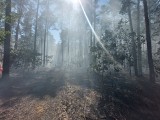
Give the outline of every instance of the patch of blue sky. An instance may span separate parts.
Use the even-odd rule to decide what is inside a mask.
[[[60,34],[61,30],[52,30],[51,32],[53,35],[55,39],[56,43],[60,43],[61,41]],[[103,5],[108,3],[110,0],[99,0],[99,5]]]
[[[108,3],[110,0],[100,0],[99,3],[101,5]]]

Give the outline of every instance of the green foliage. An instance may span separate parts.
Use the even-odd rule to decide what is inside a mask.
[[[135,1],[133,0],[121,0],[122,6],[120,11],[120,15],[121,13],[122,15],[127,13],[128,6],[129,7],[133,7],[131,6],[135,4]]]
[[[5,10],[4,12],[5,8],[5,2],[6,1],[2,0],[0,2],[0,43],[1,45],[4,39],[5,33],[3,25],[4,25],[4,18]]]
[[[4,16],[5,1],[3,0],[1,0],[0,3],[0,18],[1,20],[2,16]]]
[[[1,45],[4,39],[5,33],[4,29],[0,29],[0,43]]]
[[[10,34],[9,30],[8,32],[7,30],[6,33],[4,29],[0,29],[0,45],[3,43],[5,35]]]
[[[117,72],[121,71],[120,70],[120,69],[121,68],[117,67],[117,63],[115,61],[119,62],[120,64],[126,57],[124,53],[122,48],[118,52],[117,49],[118,51],[118,46],[116,45],[118,45],[116,37],[113,33],[114,32],[112,32],[108,30],[106,30],[104,34],[101,39],[101,40],[103,43],[105,47],[108,51],[110,55],[106,54],[105,52],[101,47],[99,43],[96,44],[96,46],[91,48],[92,55],[92,59],[94,60],[91,65],[93,69],[93,71],[98,72],[96,73],[102,74],[107,73],[112,71]]]
[[[11,54],[11,58],[12,66],[16,68],[25,68],[27,69],[32,68],[33,60],[34,56],[36,56],[36,66],[37,66],[41,65],[41,61],[40,54],[38,53],[34,53],[34,51],[29,49],[22,49],[20,50],[15,50],[17,51],[12,50]]]
[[[155,55],[154,61],[155,71],[158,77],[159,74],[160,76],[160,49],[159,47]],[[160,42],[159,41],[159,43],[160,43]]]
[[[131,33],[129,31],[127,24],[128,24],[128,21],[121,19],[118,24],[117,28],[116,29],[117,34],[116,35],[116,39],[120,40],[119,41],[118,50],[116,50],[120,52],[118,54],[117,58],[118,56],[117,61],[119,57],[120,58],[123,60],[126,59],[128,62],[129,66],[133,66],[133,62],[132,49],[131,37]],[[136,35],[137,34],[133,33],[132,34]],[[120,60],[119,62],[121,62]]]
[[[35,61],[35,65],[37,68],[40,64],[41,66],[41,53],[40,55],[37,51],[36,54],[33,49],[25,48],[20,48],[16,50],[11,50],[11,63],[12,67],[17,68],[22,68],[27,70],[32,68],[34,56],[36,56],[35,59],[36,59]]]

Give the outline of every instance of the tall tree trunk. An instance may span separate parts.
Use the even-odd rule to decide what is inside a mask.
[[[43,54],[43,66],[45,66],[46,62],[46,42],[47,30],[47,26],[45,26],[45,30],[44,39],[44,44],[43,51],[44,49]]]
[[[96,0],[94,0],[93,3],[93,13],[94,11],[93,16],[93,27],[95,31],[96,27]],[[95,35],[93,35],[93,46],[95,46]]]
[[[41,35],[41,65],[43,65],[43,34],[41,32],[42,37]]]
[[[64,41],[62,39],[61,46],[61,56],[62,54],[61,59],[61,66],[63,66],[64,58]]]
[[[46,12],[45,25],[44,39],[44,46],[43,50],[44,48],[43,55],[44,53],[43,58],[43,66],[47,65],[46,64],[46,43],[47,39],[48,27],[48,15],[47,15],[49,7],[49,0],[47,0],[46,6],[47,12]]]
[[[91,0],[91,7],[90,10],[91,8],[90,13],[89,19],[92,26],[93,24],[93,0]],[[90,29],[90,48],[93,47],[93,35],[94,37],[92,29]]]
[[[22,15],[22,11],[23,7],[22,9],[23,1],[22,0],[18,2],[18,11],[19,17],[17,23],[16,29],[15,42],[14,48],[17,49],[18,45],[18,38],[20,26],[20,23]]]
[[[138,65],[138,75],[141,76],[142,76],[142,53],[141,46],[140,33],[140,0],[138,0],[137,7],[137,35],[138,49],[138,55],[137,53],[138,57],[137,55],[138,61],[137,59]]]
[[[70,59],[70,32],[68,30],[67,40],[68,44],[67,42],[67,47],[68,49],[67,48],[68,54],[68,65],[69,67]]]
[[[62,65],[60,66],[63,67],[64,57],[64,41],[61,37],[61,41],[60,50],[61,55],[60,59],[61,57],[61,62],[58,62]],[[64,27],[64,23],[63,22],[65,21],[62,21],[61,24],[61,33],[64,29],[62,28]],[[62,17],[64,20],[64,8],[62,6]]]
[[[38,18],[39,4],[39,0],[37,2],[37,9],[36,14],[36,18],[35,22],[36,22],[35,26],[35,30],[34,43],[34,54],[33,65],[33,69],[35,69],[35,66],[36,62],[35,64],[36,60],[36,56],[37,48],[36,50],[37,38],[37,30]]]
[[[150,26],[148,12],[148,8],[147,1],[145,0],[143,0],[144,10],[145,23],[146,29],[146,34],[147,48],[148,61],[149,67],[150,81],[151,83],[155,83],[155,74],[153,61],[152,54],[152,48],[151,37],[150,33],[151,35],[150,30]]]
[[[16,28],[15,43],[14,48],[17,49],[18,44],[18,40],[19,30],[20,24],[19,26],[21,17],[18,18],[18,22]]]
[[[132,21],[131,14],[130,1],[131,0],[129,0],[128,13],[129,20],[130,26],[131,35],[132,43],[132,51],[134,63],[134,67],[135,75],[138,76],[137,62],[137,57],[136,50],[136,46],[134,36],[133,26]]]
[[[11,0],[6,0],[6,6],[5,13],[6,17],[5,24],[5,31],[4,46],[4,52],[3,65],[3,69],[2,78],[4,78],[9,77],[10,63],[10,47],[11,33]]]
[[[48,45],[49,39],[48,28],[48,24],[47,22],[47,27],[46,40],[46,66],[48,63]]]

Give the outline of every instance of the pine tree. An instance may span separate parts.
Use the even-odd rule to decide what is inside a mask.
[[[148,13],[148,9],[147,0],[143,0],[144,10],[145,23],[146,29],[146,35],[147,47],[148,61],[149,67],[150,81],[151,83],[155,83],[155,76],[154,67],[152,55],[152,45],[151,40],[150,25]]]
[[[5,22],[5,31],[4,46],[4,52],[3,65],[3,69],[2,78],[6,78],[9,77],[10,65],[10,47],[11,33],[11,0],[6,0],[5,17],[6,15]]]

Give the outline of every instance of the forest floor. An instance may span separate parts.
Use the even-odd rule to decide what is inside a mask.
[[[123,77],[122,75],[116,75],[108,76],[102,79],[96,76],[92,76],[86,71],[75,71],[70,72],[59,70],[43,70],[36,73],[28,73],[24,75],[20,74],[12,74],[10,80],[4,80],[0,82],[0,120],[160,120],[160,85],[156,84],[152,85],[148,82],[146,78],[141,78],[141,80],[137,80]]]

